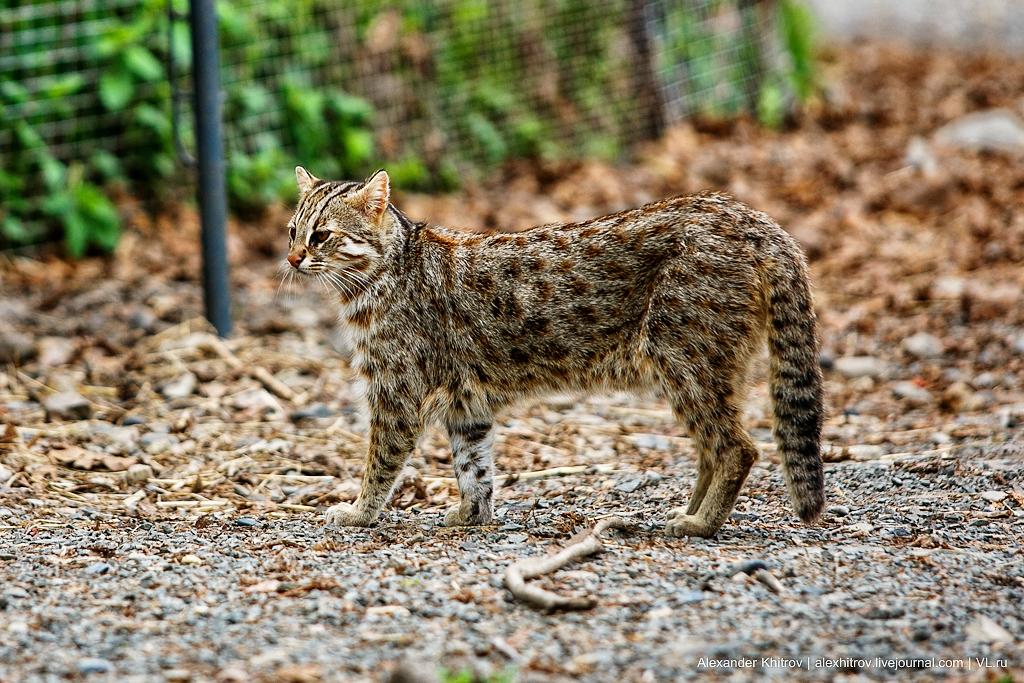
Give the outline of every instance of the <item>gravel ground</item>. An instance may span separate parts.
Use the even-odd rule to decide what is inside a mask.
[[[357,494],[366,439],[344,355],[318,291],[287,291],[274,278],[282,246],[281,217],[231,228],[238,334],[220,343],[201,320],[195,214],[185,206],[151,217],[126,198],[121,207],[131,227],[115,257],[71,264],[45,253],[0,260],[0,681],[385,681],[399,662],[524,681],[649,681],[693,679],[1024,681],[1024,305],[1020,265],[1024,257],[1024,151],[928,150],[920,169],[903,158],[912,140],[981,107],[1017,107],[1024,93],[1024,67],[1011,61],[887,52],[867,47],[837,53],[832,67],[844,90],[781,134],[738,123],[729,130],[684,126],[627,168],[587,164],[512,168],[500,182],[447,197],[400,197],[415,216],[508,230],[559,218],[595,215],[671,193],[719,186],[779,218],[806,246],[817,290],[830,416],[824,431],[828,510],[818,527],[803,526],[791,515],[770,435],[763,360],[754,373],[747,424],[763,450],[729,524],[712,540],[669,540],[660,535],[665,510],[687,501],[695,472],[691,443],[659,397],[558,398],[512,412],[498,431],[497,525],[481,529],[446,529],[438,523],[456,495],[445,438],[431,429],[415,453],[389,510],[368,530],[324,528],[320,512]],[[605,550],[537,581],[542,587],[598,600],[587,612],[545,614],[513,601],[501,582],[508,563],[561,548],[578,531],[611,514],[635,523],[631,531],[606,533]]]

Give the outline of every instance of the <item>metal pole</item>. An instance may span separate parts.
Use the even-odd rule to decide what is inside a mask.
[[[217,23],[214,0],[190,0],[190,17],[193,57],[193,71],[194,79],[193,96],[197,143],[198,171],[197,197],[200,209],[203,262],[203,281],[206,316],[221,337],[231,334],[231,326],[226,239],[226,191],[221,122],[220,83]]]

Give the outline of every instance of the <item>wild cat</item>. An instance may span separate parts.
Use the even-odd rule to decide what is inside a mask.
[[[369,445],[361,492],[354,504],[339,504],[326,510],[327,524],[364,527],[376,520],[425,425],[439,420],[449,435],[461,502],[445,513],[445,525],[488,525],[493,515],[492,433],[495,417],[511,405],[548,393],[659,389],[691,433],[698,455],[697,478],[689,505],[666,513],[667,535],[713,537],[727,519],[758,452],[742,425],[747,372],[754,353],[767,341],[774,431],[791,501],[800,520],[815,522],[825,503],[820,441],[823,403],[815,316],[805,260],[796,242],[769,217],[723,195],[708,192],[673,198],[586,222],[546,225],[515,234],[473,234],[412,222],[390,203],[389,175],[381,169],[363,183],[322,181],[298,166],[299,203],[289,225],[288,263],[298,272],[328,283],[353,347],[353,368],[363,382],[369,415]]]

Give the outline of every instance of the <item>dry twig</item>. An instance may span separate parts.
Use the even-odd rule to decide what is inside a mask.
[[[564,597],[538,587],[527,585],[526,580],[550,573],[566,565],[574,560],[604,549],[599,535],[608,528],[628,530],[630,525],[620,517],[611,517],[600,522],[581,540],[565,548],[556,554],[539,559],[525,559],[512,564],[506,571],[504,579],[506,586],[515,597],[545,610],[566,609],[590,609],[597,603],[590,597],[579,598]]]

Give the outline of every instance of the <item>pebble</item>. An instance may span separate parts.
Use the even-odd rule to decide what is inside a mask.
[[[31,336],[10,328],[6,323],[0,325],[0,363],[23,363],[35,357],[36,353],[36,348]]]
[[[131,451],[136,447],[140,438],[140,432],[138,428],[133,426],[122,426],[111,427],[105,434],[107,442],[120,448],[125,451]]]
[[[931,393],[914,382],[910,381],[902,381],[896,383],[892,389],[894,396],[907,402],[912,405],[927,405],[933,401]]]
[[[906,352],[918,358],[925,359],[930,359],[942,357],[944,351],[943,346],[940,340],[934,336],[926,332],[919,332],[907,338],[903,341],[903,347]]]
[[[93,410],[89,401],[76,392],[60,392],[47,397],[44,401],[44,406],[48,413],[65,420],[85,420],[92,416]]]
[[[981,642],[1010,644],[1014,642],[1013,636],[1003,627],[986,615],[979,615],[977,618],[965,627],[964,632],[968,638]]]
[[[84,571],[88,574],[92,574],[101,575],[110,572],[112,569],[111,565],[104,562],[96,562],[87,566]]]
[[[870,356],[849,356],[835,359],[833,366],[834,370],[846,377],[851,379],[863,377],[876,378],[884,374],[888,368],[888,364],[884,361],[878,358]]]
[[[157,455],[171,449],[171,447],[176,445],[180,442],[175,436],[162,432],[152,432],[144,435],[140,438],[139,442],[143,447],[146,452],[152,455]]]
[[[823,369],[828,370],[833,368],[836,359],[836,355],[834,351],[830,349],[822,349],[819,355],[819,366]]]
[[[1011,150],[1024,148],[1024,124],[1016,114],[1006,109],[989,109],[968,114],[939,128],[934,134],[933,139],[939,144],[962,149],[975,150]]]
[[[126,472],[126,480],[129,485],[137,485],[144,484],[154,477],[153,469],[148,465],[140,463],[136,463],[128,468]]]
[[[0,465],[0,483],[4,483],[13,476],[13,472],[10,470]]]
[[[192,672],[186,669],[168,669],[163,672],[164,679],[170,683],[187,683],[192,680],[193,677]]]
[[[744,561],[733,565],[728,572],[728,576],[734,576],[737,574],[742,573],[748,575],[752,575],[759,570],[767,570],[768,566],[763,560],[757,559]]]
[[[1016,336],[1012,344],[1012,348],[1015,352],[1020,354],[1024,354],[1024,334],[1019,334],[1021,335]]]
[[[883,454],[883,449],[880,445],[864,444],[855,444],[848,447],[848,452],[852,459],[856,461],[863,461],[878,460]]]
[[[283,412],[280,403],[269,392],[264,389],[251,389],[235,396],[232,401],[232,405],[237,409],[242,410]]]
[[[642,486],[644,480],[640,479],[632,479],[616,486],[613,490],[624,493],[632,493]]]
[[[192,554],[187,554],[180,558],[180,564],[187,565],[195,565],[202,564],[203,560],[196,555]]]
[[[981,497],[987,501],[994,503],[998,503],[1006,499],[1008,496],[1007,492],[993,490],[981,492]]]
[[[77,345],[73,340],[60,337],[45,337],[40,339],[37,346],[39,356],[38,361],[41,366],[48,368],[64,365],[70,362],[77,351]]]
[[[185,372],[171,382],[165,385],[161,388],[161,392],[167,399],[178,399],[185,398],[192,395],[196,390],[198,386],[198,379],[192,372]]]
[[[254,527],[259,525],[259,523],[256,519],[245,517],[234,520],[234,525],[245,527]]]
[[[76,668],[81,675],[85,675],[101,673],[106,673],[112,670],[113,666],[111,662],[105,659],[97,658],[81,658],[76,663]]]
[[[320,419],[333,417],[334,414],[327,405],[321,402],[317,402],[299,408],[294,411],[291,416],[292,421],[297,422],[306,419]]]
[[[827,511],[837,516],[845,516],[849,515],[851,510],[848,506],[842,505],[835,505],[827,507]]]
[[[973,390],[967,383],[960,381],[952,383],[943,391],[941,402],[942,407],[955,413],[966,412],[975,412],[983,409],[986,402],[984,398]]]

